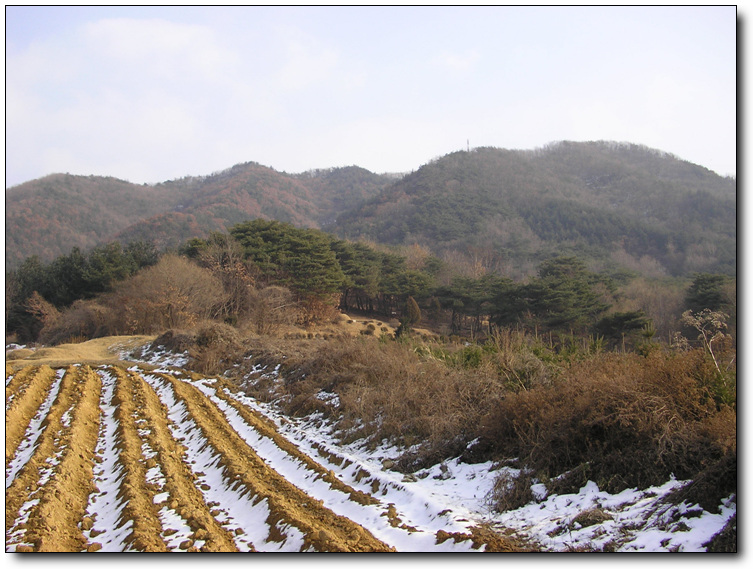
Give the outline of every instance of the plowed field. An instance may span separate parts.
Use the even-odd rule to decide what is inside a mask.
[[[72,552],[253,551],[455,551],[505,549],[504,543],[478,528],[470,529],[423,507],[416,518],[379,499],[386,494],[384,478],[331,449],[301,450],[226,380],[202,377],[176,368],[155,369],[150,365],[117,363],[59,365],[35,363],[6,371],[6,551]]]

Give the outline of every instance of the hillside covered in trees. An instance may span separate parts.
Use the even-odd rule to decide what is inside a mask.
[[[192,237],[206,238],[212,231],[225,231],[235,224],[254,218],[282,221],[300,227],[320,228],[350,240],[426,248],[444,261],[464,268],[469,277],[488,271],[516,279],[534,275],[538,264],[556,255],[574,255],[587,261],[591,266],[617,273],[626,270],[653,277],[691,275],[697,272],[736,274],[736,181],[665,153],[638,145],[603,142],[579,143],[561,142],[531,152],[483,148],[441,156],[406,176],[378,175],[355,166],[289,174],[253,163],[240,164],[219,173],[140,186],[116,179],[57,174],[6,189],[6,269],[18,267],[23,260],[35,254],[46,263],[78,246],[83,251],[110,241],[150,241],[160,250],[175,248]]]
[[[736,255],[736,180],[723,178],[706,169],[661,152],[637,145],[601,142],[585,143],[562,142],[534,151],[514,151],[486,148],[446,155],[420,168],[356,209],[340,216],[336,232],[347,238],[367,237],[383,243],[424,245],[447,259],[465,257],[491,270],[514,276],[529,274],[537,264],[555,254],[573,254],[611,270],[629,269],[653,276],[690,274],[700,271],[735,273]]]
[[[211,231],[223,231],[238,222],[259,217],[291,223],[301,227],[316,227],[332,218],[340,211],[352,207],[381,190],[393,181],[394,176],[378,175],[358,167],[335,168],[290,175],[253,163],[245,163],[207,176],[182,178],[153,185],[139,185],[112,178],[55,174],[6,189],[6,269],[16,267],[26,258],[36,254],[44,263],[67,253],[74,247],[87,250],[110,241],[150,241],[161,250],[178,246],[191,237],[207,237]]]

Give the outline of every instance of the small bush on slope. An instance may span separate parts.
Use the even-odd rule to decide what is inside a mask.
[[[242,349],[242,339],[236,328],[223,323],[212,321],[207,321],[197,327],[194,345],[190,347],[188,351],[191,358],[191,368],[199,372],[207,374],[219,374],[231,367],[237,361]]]

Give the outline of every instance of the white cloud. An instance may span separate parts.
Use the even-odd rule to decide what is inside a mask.
[[[295,90],[300,90],[313,84],[324,82],[330,78],[337,66],[339,59],[337,51],[327,46],[297,29],[288,27],[280,29],[279,33],[284,42],[284,61],[277,77],[279,83],[284,89]]]
[[[162,77],[178,77],[186,75],[206,80],[218,80],[238,62],[234,52],[221,46],[213,30],[201,25],[182,24],[156,19],[147,20],[122,18],[96,21],[85,25],[84,34],[95,55],[121,71],[158,75]]]
[[[212,144],[217,136],[243,136],[243,130],[238,123],[259,120],[273,120],[281,111],[248,75],[249,58],[242,62],[238,53],[223,46],[213,31],[200,25],[178,24],[161,20],[110,19],[85,24],[76,41],[63,43],[55,39],[32,45],[28,50],[8,57],[7,105],[8,115],[6,130],[13,143],[8,149],[8,161],[12,162],[19,178],[6,180],[9,185],[57,171],[85,174],[109,174],[138,181],[156,181],[189,173],[204,173],[195,158],[203,145]],[[227,125],[227,134],[214,130]]]
[[[462,53],[452,53],[446,52],[437,57],[434,61],[435,65],[457,72],[463,71],[467,71],[475,67],[480,58],[480,53],[476,50],[469,50]]]

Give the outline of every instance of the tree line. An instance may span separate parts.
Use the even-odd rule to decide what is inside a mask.
[[[491,272],[475,277],[452,276],[451,267],[427,252],[412,259],[394,249],[379,248],[363,242],[349,242],[315,229],[298,228],[282,222],[258,219],[234,225],[227,233],[214,232],[207,238],[189,239],[177,252],[184,260],[206,272],[205,284],[190,290],[168,279],[170,272],[151,270],[151,279],[167,278],[163,284],[148,283],[145,271],[161,261],[154,245],[138,241],[124,246],[114,242],[97,247],[85,255],[78,248],[46,265],[33,256],[6,277],[6,332],[26,341],[36,341],[44,325],[44,314],[64,310],[75,303],[118,291],[118,301],[110,300],[111,310],[121,313],[118,302],[134,314],[160,313],[164,308],[164,319],[152,320],[154,328],[207,317],[233,324],[252,317],[259,331],[281,317],[284,308],[296,306],[295,319],[303,325],[331,317],[338,310],[363,312],[401,321],[403,332],[423,320],[428,326],[452,334],[481,337],[501,328],[517,328],[561,342],[565,337],[597,337],[606,344],[650,342],[657,331],[650,314],[640,308],[621,309],[619,287],[610,277],[591,271],[583,261],[573,256],[554,257],[541,263],[535,276],[521,283]],[[734,279],[723,275],[698,274],[687,289],[681,307],[699,313],[703,310],[723,311],[734,318],[734,291],[728,290]],[[198,291],[209,297],[191,318],[180,320],[175,314],[188,314],[189,301]],[[181,302],[165,297],[160,309],[155,302],[159,285],[181,295]],[[135,305],[139,287],[153,291]],[[195,272],[172,261],[173,271]],[[129,331],[147,330],[134,325]]]

